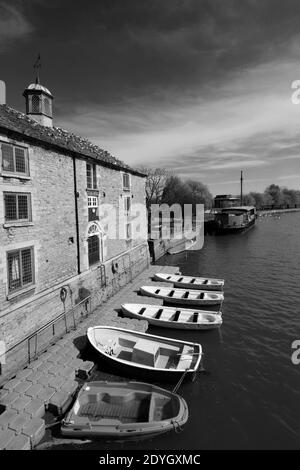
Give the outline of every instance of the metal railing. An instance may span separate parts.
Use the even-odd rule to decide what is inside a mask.
[[[5,352],[5,361],[1,361],[0,366],[0,384],[15,373],[16,371],[32,362],[52,345],[54,344],[66,334],[72,330],[75,330],[79,324],[90,315],[92,311],[91,300],[91,296],[88,296],[70,309],[62,313],[14,345]]]
[[[29,364],[60,339],[71,330],[76,329],[77,325],[89,316],[92,312],[91,294],[85,297],[85,298],[68,310],[63,312],[43,326],[14,345],[5,352],[5,361],[0,361],[0,385],[15,374],[19,370]],[[133,262],[129,255],[128,263],[128,267],[116,273],[111,281],[113,290],[112,295],[127,283],[132,282],[135,277],[145,269],[149,268],[149,259],[142,258],[137,261]],[[100,281],[101,289],[108,287],[105,267],[101,267],[97,276]],[[97,304],[101,304],[102,300],[99,298]]]

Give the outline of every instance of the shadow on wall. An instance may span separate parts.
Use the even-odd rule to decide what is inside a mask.
[[[76,305],[81,302],[85,299],[91,295],[91,291],[83,286],[79,288],[78,292],[78,296],[75,300],[75,305]]]

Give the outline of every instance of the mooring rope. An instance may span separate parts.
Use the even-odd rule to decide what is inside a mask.
[[[181,385],[185,377],[190,370],[191,369],[186,369],[175,386],[172,392],[174,393],[178,393],[177,392]]]

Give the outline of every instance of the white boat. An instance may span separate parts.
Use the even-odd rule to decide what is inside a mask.
[[[188,408],[184,399],[176,394],[151,384],[135,382],[87,382],[83,386],[78,395],[74,405],[63,421],[61,431],[64,436],[83,438],[117,438],[150,437],[181,428],[188,421]]]
[[[202,291],[198,290],[191,290],[158,286],[140,286],[140,292],[144,295],[162,299],[166,301],[171,303],[191,305],[215,305],[219,304],[223,302],[224,298],[223,292]]]
[[[184,372],[192,375],[196,372],[200,365],[202,354],[202,348],[200,344],[183,341],[167,338],[115,327],[101,326],[96,326],[87,329],[87,336],[89,341],[101,357],[101,361],[106,360],[115,370],[117,366],[124,374],[133,373],[136,375],[148,376],[152,379],[166,379],[166,376],[173,378],[179,379]]]
[[[191,250],[193,247],[197,245],[197,239],[196,237],[193,239],[189,240],[185,239],[182,241],[181,241],[172,247],[167,250],[167,254],[173,255],[181,253],[185,251]]]
[[[222,315],[221,311],[215,313],[210,311],[189,309],[178,309],[174,307],[168,307],[156,305],[138,304],[122,304],[122,312],[127,316],[134,318],[147,320],[152,325],[169,328],[176,329],[206,330],[220,327],[222,323]]]
[[[154,279],[160,281],[171,283],[176,287],[188,288],[189,289],[212,290],[222,290],[224,285],[224,279],[219,279],[200,277],[195,277],[175,274],[161,273],[157,273],[154,275]]]

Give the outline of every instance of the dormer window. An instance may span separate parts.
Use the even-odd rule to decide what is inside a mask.
[[[123,173],[123,190],[130,190],[131,188],[131,184],[130,177],[129,173]]]

